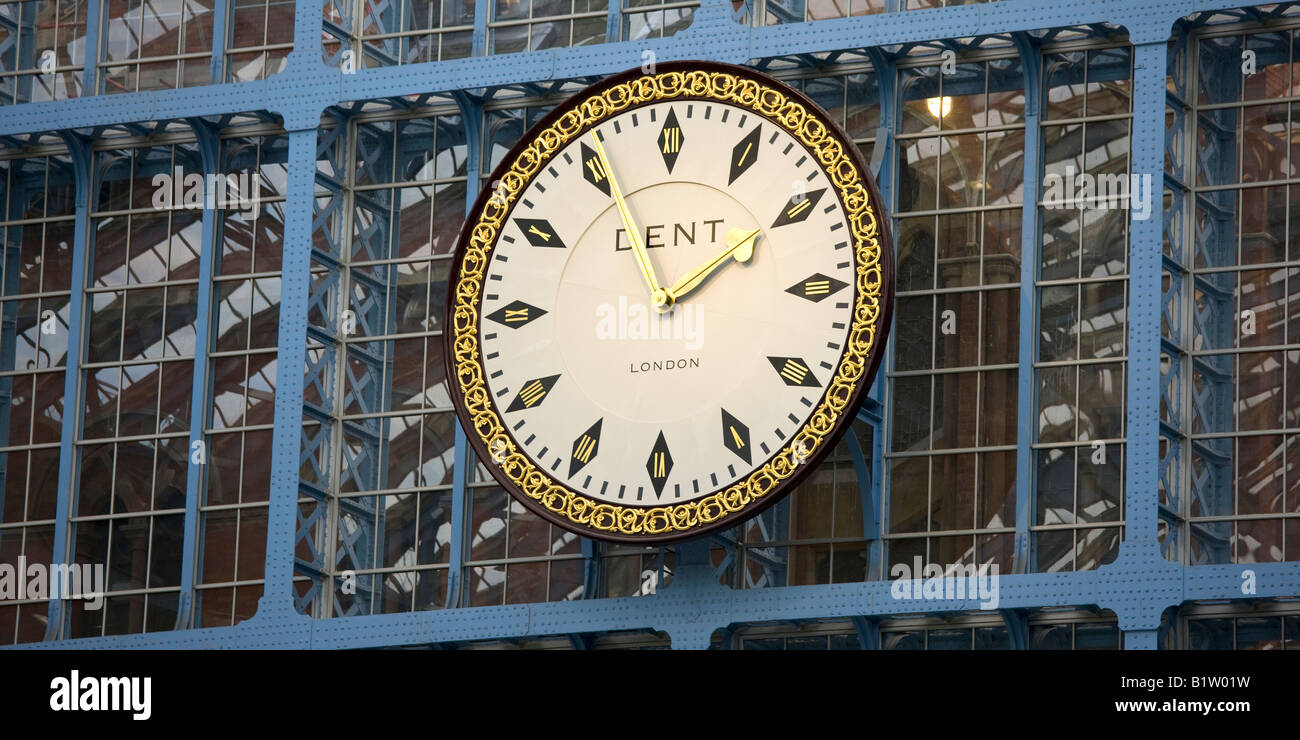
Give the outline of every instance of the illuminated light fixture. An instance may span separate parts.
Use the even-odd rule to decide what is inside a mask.
[[[927,98],[926,103],[927,108],[932,116],[936,118],[945,118],[950,113],[952,106],[952,98],[949,96],[937,97]]]

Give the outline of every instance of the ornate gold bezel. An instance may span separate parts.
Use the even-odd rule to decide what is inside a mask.
[[[454,399],[467,434],[493,474],[512,494],[561,525],[588,536],[621,541],[652,542],[683,538],[735,522],[762,509],[777,491],[794,482],[800,467],[811,468],[838,438],[872,378],[887,331],[892,295],[892,246],[875,189],[861,165],[861,157],[835,125],[801,94],[750,70],[710,62],[662,64],[653,75],[632,70],[583,90],[528,132],[497,170],[495,191],[481,194],[465,224],[454,265],[448,303],[447,362],[460,396]],[[716,100],[749,109],[787,130],[803,143],[825,170],[848,217],[856,269],[855,302],[845,348],[828,387],[809,418],[785,445],[745,478],[721,490],[682,504],[646,506],[622,505],[599,501],[566,487],[522,453],[504,423],[486,385],[479,344],[481,290],[497,237],[515,202],[531,180],[563,146],[609,116],[633,106],[681,98]]]

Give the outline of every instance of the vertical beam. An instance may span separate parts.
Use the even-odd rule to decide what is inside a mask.
[[[447,602],[449,608],[462,605],[464,564],[467,544],[470,540],[469,523],[470,500],[467,488],[470,451],[465,431],[457,417],[455,425],[451,514],[451,541],[449,545],[449,560]],[[462,128],[465,134],[466,160],[466,199],[465,208],[467,216],[479,191],[483,134],[483,115],[481,101],[459,90],[454,94],[462,119]],[[480,2],[476,7],[476,15],[485,13],[486,3]]]
[[[310,275],[315,209],[314,189],[317,166],[318,125],[324,105],[308,95],[281,109],[289,139],[282,248],[282,285],[278,329],[276,383],[267,530],[265,585],[254,622],[297,616],[293,583],[297,542],[298,497],[302,488],[299,473],[306,441],[304,434],[304,387],[307,371],[306,339],[311,291]],[[297,0],[294,9],[294,44],[285,71],[272,77],[280,85],[282,80],[319,79],[324,70],[322,37],[324,0]],[[323,600],[318,591],[317,605]]]
[[[1159,631],[1156,629],[1143,629],[1141,630],[1127,630],[1122,633],[1123,650],[1159,650],[1158,637]]]
[[[675,587],[684,581],[697,578],[709,583],[712,577],[711,554],[710,556],[712,538],[705,536],[677,542],[675,546],[675,567],[674,580],[672,586]]]
[[[870,571],[867,580],[883,580],[888,570],[886,563],[888,551],[884,533],[888,528],[889,514],[887,471],[884,455],[889,427],[888,374],[893,368],[893,346],[885,349],[885,357],[868,392],[868,401],[863,407],[873,407],[868,419],[875,418],[871,455],[871,478],[870,495],[878,505],[872,507],[875,537],[869,543],[869,565],[878,575],[874,578]],[[897,87],[897,74],[893,59],[878,48],[871,48],[866,50],[873,67],[877,86],[880,123],[877,131],[870,164],[885,210],[892,213],[893,205],[895,165],[897,159],[897,144],[894,136],[898,106]],[[891,231],[897,234],[897,223],[891,223]],[[864,507],[864,520],[868,513]]]
[[[491,3],[480,0],[475,4],[474,28],[471,39],[471,56],[484,56],[489,53],[488,46],[487,31]],[[467,198],[468,202],[472,202],[473,198]]]
[[[28,70],[37,67],[36,47],[36,22],[37,3],[24,3],[18,6],[18,23],[11,32],[16,39],[15,69]],[[17,88],[16,103],[31,102],[31,92],[35,85],[36,75],[23,75],[11,78]],[[51,77],[51,93],[56,81]]]
[[[606,34],[606,41],[609,42],[620,40],[621,32],[622,6],[623,0],[608,0]]]
[[[51,560],[54,567],[74,559],[69,553],[71,539],[69,532],[77,464],[75,440],[80,420],[80,358],[84,342],[85,283],[88,267],[89,197],[93,184],[93,155],[85,141],[72,132],[63,132],[63,136],[76,174],[74,235],[68,319],[68,335],[63,398],[63,415],[60,442],[60,461],[58,473],[54,542]],[[52,598],[49,602],[48,619],[45,640],[60,639],[63,629],[63,602]]]
[[[865,576],[866,580],[879,580],[885,571],[880,560],[883,554],[881,543],[881,519],[879,509],[876,505],[880,473],[876,459],[868,466],[864,452],[855,432],[850,427],[844,438],[857,479],[863,517],[863,535],[868,547],[868,570]],[[857,419],[873,426],[873,437],[880,437],[880,425],[879,406],[869,402],[857,415]],[[880,444],[873,438],[873,453],[878,452]]]
[[[470,503],[466,485],[469,450],[467,438],[458,420],[455,425],[453,464],[453,482],[451,506],[451,539],[449,545],[449,557],[446,607],[451,608],[462,606],[463,578],[466,546],[470,539],[468,509]]]
[[[1180,624],[1179,613],[1180,609],[1177,605],[1166,610],[1168,619],[1163,618],[1159,627],[1156,631],[1156,649],[1161,649],[1167,642],[1177,648],[1185,649],[1185,640],[1180,637],[1178,628]]]
[[[599,575],[599,545],[593,540],[586,537],[580,537],[580,542],[583,559],[583,579],[584,587],[582,599],[601,598]]]
[[[874,573],[868,572],[865,577],[869,580],[884,580],[888,571],[886,564],[887,553],[883,536],[887,520],[887,511],[884,494],[884,481],[887,473],[885,466],[883,450],[886,443],[886,408],[881,402],[877,407],[879,414],[874,429],[874,436],[871,452],[871,481],[870,494],[873,505],[871,511],[872,520],[870,533],[871,537],[869,545],[869,563],[873,564]],[[878,372],[876,385],[885,385],[879,379],[882,375]]]
[[[1160,368],[1164,205],[1163,198],[1152,197],[1148,214],[1130,208],[1129,301],[1127,332],[1128,356],[1125,432],[1124,535],[1117,561],[1135,570],[1150,582],[1150,591],[1142,597],[1117,597],[1112,609],[1118,615],[1125,650],[1155,650],[1162,611],[1177,600],[1179,569],[1162,557],[1157,539],[1159,456]],[[1153,190],[1164,178],[1167,41],[1170,22],[1157,16],[1148,20],[1148,27],[1130,30],[1133,39],[1133,114],[1131,128],[1131,174],[1150,183]]]
[[[872,47],[866,50],[874,70],[877,88],[880,119],[872,154],[872,160],[869,164],[886,207],[892,210],[894,185],[893,179],[897,153],[896,141],[894,137],[898,105],[896,70],[893,57],[887,55],[879,48]]]
[[[99,41],[104,32],[105,26],[103,16],[102,0],[88,0],[86,10],[86,30],[84,56],[83,60],[82,97],[99,93],[98,80]]]
[[[307,323],[317,135],[315,128],[301,128],[289,131],[289,146],[282,260],[282,289],[278,330],[273,443],[271,465],[264,593],[259,603],[258,615],[288,616],[294,612],[292,597],[293,561],[299,477],[299,462],[302,428],[304,370],[306,366]]]
[[[323,56],[324,0],[296,0],[294,8],[295,12],[294,43],[286,72],[319,69],[323,64]],[[318,118],[320,113],[320,109],[305,111]],[[283,72],[277,78],[282,79],[287,76]],[[294,58],[301,58],[305,62],[296,62]],[[313,108],[317,107],[313,104],[309,104]]]
[[[862,649],[867,650],[881,650],[879,620],[860,616],[853,616],[852,621]]]
[[[21,242],[20,229],[4,229],[2,249],[4,264],[3,268],[4,284],[0,291],[0,295],[12,295],[18,292],[18,283]],[[17,340],[17,301],[4,302],[0,315],[0,370],[14,369]],[[2,376],[0,380],[0,447],[10,446],[9,436],[13,390],[13,376]],[[15,188],[12,164],[8,182],[9,186],[0,204],[4,206],[6,214],[15,211],[16,204],[22,202],[24,193]],[[0,512],[5,511],[4,505],[10,453],[0,453]],[[43,175],[42,186],[47,181]],[[0,523],[5,523],[1,515]]]
[[[718,583],[711,565],[711,537],[703,536],[675,543],[674,581],[665,591],[684,596],[701,603],[710,598],[733,592]],[[731,628],[730,619],[720,624],[710,624],[696,615],[677,613],[663,629],[670,635],[673,650],[702,650],[709,648],[714,631]]]
[[[218,84],[224,81],[224,58],[226,47],[233,34],[233,28],[231,24],[233,17],[230,7],[232,0],[216,0],[213,11],[212,47],[210,66],[210,79],[212,84]]]
[[[205,439],[210,373],[208,354],[213,342],[210,336],[214,309],[212,280],[218,225],[218,211],[216,207],[202,210],[201,233],[201,248],[198,269],[192,387],[190,413],[190,430],[187,453],[188,457],[180,589],[177,611],[176,629],[185,629],[193,625],[191,612],[198,546],[200,500],[205,493],[208,456]],[[196,135],[206,182],[208,173],[221,173],[220,144],[215,130],[200,118],[189,121]],[[219,206],[217,199],[225,199],[225,192],[212,194],[214,206]],[[194,461],[196,447],[202,451],[201,464]],[[224,179],[220,187],[224,189]]]
[[[1028,615],[1025,609],[1003,609],[999,610],[1007,630],[1010,649],[1015,650],[1029,650],[1028,637]]]
[[[1037,203],[1040,183],[1041,131],[1039,120],[1042,104],[1041,56],[1037,46],[1027,34],[1019,33],[1012,36],[1021,58],[1025,95],[1024,144],[1020,271],[1020,316],[1018,346],[1017,457],[1015,504],[1015,528],[1012,571],[1017,574],[1032,572],[1033,549],[1029,529],[1034,509],[1034,456],[1032,445],[1036,433],[1035,380],[1036,337],[1038,328],[1036,281],[1038,270],[1038,248],[1040,239]]]
[[[1127,326],[1128,360],[1126,399],[1125,529],[1121,552],[1159,557],[1156,541],[1156,514],[1158,506],[1158,459],[1160,379],[1160,352],[1163,198],[1152,198],[1148,216],[1143,220],[1136,209],[1129,209],[1131,231],[1129,293],[1129,313]],[[1147,177],[1152,184],[1163,182],[1166,87],[1166,41],[1162,39],[1134,45],[1133,113],[1131,154],[1132,174]]]

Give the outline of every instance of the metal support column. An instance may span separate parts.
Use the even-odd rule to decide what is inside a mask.
[[[1037,298],[1038,248],[1041,237],[1038,225],[1038,201],[1042,152],[1040,120],[1043,94],[1040,51],[1028,34],[1016,33],[1013,38],[1021,59],[1025,94],[1024,165],[1023,171],[1019,307],[1017,433],[1017,458],[1015,498],[1015,528],[1012,573],[1027,573],[1034,570],[1030,524],[1034,514],[1035,476],[1035,456],[1032,446],[1037,433],[1035,360],[1036,356],[1038,321]]]
[[[274,409],[264,591],[252,622],[269,625],[279,624],[297,634],[289,644],[303,648],[311,644],[309,631],[292,627],[309,620],[295,610],[293,582],[298,512],[299,474],[303,449],[304,374],[308,366],[307,341],[317,159],[317,130],[322,109],[323,79],[331,78],[322,62],[322,0],[299,0],[295,7],[294,49],[288,56],[287,70],[276,76],[301,87],[293,106],[282,113],[289,140],[281,270],[283,276],[279,311]]]
[[[193,624],[194,587],[199,545],[199,508],[206,491],[206,475],[210,464],[205,435],[208,418],[207,400],[209,395],[210,371],[208,353],[213,344],[211,335],[215,308],[213,298],[213,277],[220,215],[220,203],[226,196],[222,178],[219,192],[208,196],[216,207],[203,209],[201,220],[201,246],[198,266],[192,389],[189,415],[190,429],[186,453],[188,457],[180,589],[177,610],[176,629],[185,629]],[[216,131],[207,123],[197,119],[190,121],[196,136],[204,174],[211,173],[221,174],[220,145]],[[200,452],[199,463],[195,459],[196,450]]]
[[[448,607],[457,607],[467,602],[464,593],[464,565],[472,535],[469,529],[471,500],[468,492],[469,466],[472,457],[465,432],[458,419],[455,423],[451,512],[451,536],[449,546],[449,562],[447,600]],[[466,214],[470,211],[473,201],[480,189],[483,147],[483,114],[481,100],[464,92],[458,92],[455,97],[461,115],[466,147]],[[481,2],[475,12],[486,6]],[[447,382],[455,382],[451,377]]]
[[[212,49],[210,65],[210,83],[217,84],[224,81],[225,53],[228,42],[232,39],[233,25],[233,10],[227,2],[216,2],[213,7]]]
[[[870,389],[864,408],[871,407],[865,418],[873,427],[870,494],[876,504],[871,507],[873,538],[869,538],[869,570],[866,580],[883,580],[887,578],[889,550],[884,534],[889,530],[888,472],[884,453],[889,444],[888,437],[890,426],[888,401],[890,392],[888,374],[892,370],[895,345],[891,343],[885,350],[885,355]],[[892,214],[898,151],[894,134],[899,105],[896,67],[893,58],[880,48],[866,50],[874,70],[878,93],[879,122],[869,166],[873,171],[885,209]],[[891,233],[897,233],[897,222],[891,224]],[[864,508],[864,526],[868,510]]]
[[[474,6],[474,28],[471,39],[471,57],[485,56],[489,53],[487,32],[492,3],[480,1]]]
[[[622,0],[607,0],[606,40],[610,42],[619,40],[621,36]]]
[[[103,0],[87,0],[86,11],[86,25],[85,44],[83,61],[82,96],[93,95],[99,93],[98,80],[99,42],[105,26],[103,16]]]
[[[71,271],[72,280],[68,311],[68,337],[65,367],[63,415],[61,433],[54,543],[52,553],[52,567],[75,560],[70,532],[78,462],[75,442],[81,416],[80,369],[81,355],[86,339],[84,333],[86,305],[85,283],[89,268],[88,246],[90,199],[93,183],[92,153],[87,142],[74,132],[63,133],[76,176],[76,193],[74,237]],[[54,640],[62,637],[64,616],[62,600],[50,599],[45,640]]]
[[[1163,200],[1152,196],[1149,212],[1130,209],[1129,301],[1127,331],[1128,359],[1125,432],[1127,441],[1124,489],[1125,528],[1119,556],[1113,565],[1132,581],[1145,583],[1142,598],[1119,600],[1115,607],[1126,649],[1156,649],[1155,634],[1163,608],[1178,601],[1177,566],[1163,559],[1156,538],[1158,490],[1160,395],[1160,339],[1162,288],[1162,244]],[[1134,43],[1131,172],[1156,184],[1164,181],[1166,67],[1168,28],[1151,28],[1132,32]]]

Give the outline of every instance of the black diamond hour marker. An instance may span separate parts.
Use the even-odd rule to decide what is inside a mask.
[[[598,452],[599,442],[603,418],[600,419],[574,441],[568,475],[570,477],[583,468]]]
[[[769,356],[768,358],[773,367],[788,386],[811,387],[819,387],[820,385],[806,363],[801,358],[783,357],[775,357]]]
[[[728,184],[732,184],[738,177],[746,171],[757,161],[761,126],[756,126],[754,130],[744,137],[733,147]]]
[[[723,443],[725,447],[737,455],[747,463],[751,463],[750,440],[748,427],[742,423],[723,408],[721,412]]]
[[[684,140],[680,126],[674,110],[670,109],[657,140],[661,155],[669,173],[672,171]]]
[[[521,327],[546,314],[544,310],[518,300],[515,301],[487,315],[488,319],[511,328]]]
[[[804,221],[812,211],[814,207],[823,195],[827,189],[823,188],[805,193],[793,195],[783,208],[781,213],[772,225],[772,228]]]
[[[611,195],[608,175],[597,153],[583,141],[580,145],[581,151],[582,169],[584,178],[607,196]]]
[[[561,375],[557,374],[547,377],[534,379],[526,382],[506,411],[512,412],[534,407],[543,402]]]
[[[649,474],[657,499],[661,495],[673,465],[672,457],[668,449],[664,436],[661,430],[646,463],[646,469]]]
[[[558,236],[547,220],[543,219],[537,219],[515,218],[515,222],[529,243],[535,247],[566,248],[566,246]]]
[[[787,288],[786,292],[806,299],[814,303],[819,302],[827,297],[836,293],[849,284],[824,275],[820,273],[816,273],[811,276]]]

